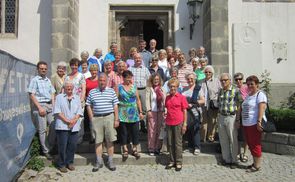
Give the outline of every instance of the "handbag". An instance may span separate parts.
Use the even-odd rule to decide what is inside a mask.
[[[267,109],[267,111],[265,115],[267,119],[266,121],[263,117],[262,121],[261,126],[262,124],[263,131],[267,133],[274,132],[276,131],[276,128],[273,117],[271,116],[269,107],[268,103],[266,103],[267,105],[266,111]],[[256,97],[256,101],[258,97],[258,96],[260,92],[259,92]]]
[[[207,83],[207,81],[205,81],[207,89],[207,93],[208,97],[210,100],[209,101],[209,108],[211,108],[213,110],[218,110],[219,109],[216,101],[216,105],[213,99],[212,101],[211,99],[210,99],[209,90]]]

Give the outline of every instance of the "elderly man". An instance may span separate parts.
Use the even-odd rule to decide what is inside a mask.
[[[149,47],[149,51],[153,56],[157,56],[158,54],[158,50],[156,49],[157,41],[155,39],[151,39],[149,43],[150,49]]]
[[[93,132],[95,136],[96,150],[96,162],[95,167],[91,170],[94,172],[98,171],[99,169],[103,167],[102,152],[102,142],[105,140],[107,144],[108,158],[107,167],[112,171],[117,170],[113,162],[113,158],[114,148],[113,142],[117,140],[117,134],[115,128],[119,126],[118,111],[118,104],[119,102],[115,92],[112,88],[107,88],[107,76],[102,72],[99,77],[99,87],[91,90],[88,97],[86,102],[88,115],[91,123],[92,121]]]
[[[133,74],[134,84],[136,85],[139,95],[142,106],[142,109],[144,116],[146,112],[146,92],[147,80],[149,79],[150,75],[149,69],[142,65],[142,59],[141,55],[137,53],[137,54],[134,55],[134,59],[135,63],[134,66],[128,68],[132,73]],[[146,129],[144,120],[142,120],[140,121],[141,131],[144,133],[148,132],[147,131]]]
[[[219,91],[217,103],[218,101],[219,115],[220,113],[218,124],[219,138],[222,151],[223,165],[229,165],[233,169],[237,167],[238,142],[237,137],[237,128],[240,123],[240,114],[239,110],[240,104],[242,99],[240,95],[239,89],[231,85],[231,78],[230,74],[226,73],[222,73],[220,77],[220,81],[223,88]]]
[[[145,66],[145,67],[149,68],[151,59],[152,59],[152,54],[144,48],[146,48],[146,42],[145,40],[141,40],[140,39],[139,44],[138,50],[142,58],[143,62]]]
[[[56,102],[54,108],[54,113],[56,118],[56,122],[55,127],[58,146],[58,152],[59,158],[57,164],[58,169],[65,174],[67,172],[67,168],[72,171],[76,169],[73,165],[75,151],[78,139],[78,132],[80,129],[81,120],[79,119],[83,114],[83,113],[79,96],[73,94],[73,90],[74,86],[71,81],[67,81],[64,85],[64,94],[59,94],[56,98]]]
[[[33,104],[32,109],[35,124],[36,124],[39,135],[40,145],[41,143],[42,150],[47,159],[49,160],[53,159],[49,153],[49,148],[46,144],[46,134],[47,122],[50,128],[48,136],[51,142],[55,138],[53,127],[50,127],[50,123],[51,124],[53,120],[52,113],[52,107],[54,104],[54,98],[55,90],[51,83],[51,81],[46,77],[47,71],[47,63],[42,61],[41,61],[37,63],[37,67],[38,75],[33,78],[30,83],[27,91],[29,94],[30,99]]]
[[[186,63],[185,55],[184,53],[180,53],[178,57],[178,59],[179,63],[177,67],[178,69],[178,75],[177,77],[179,81],[182,86],[183,87],[189,86],[188,85],[187,81],[185,77],[185,76],[193,72],[193,67],[189,64]]]

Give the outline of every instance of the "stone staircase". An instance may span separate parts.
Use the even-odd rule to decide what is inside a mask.
[[[126,161],[122,162],[121,147],[119,144],[115,144],[115,148],[114,161],[116,165],[144,165],[148,164],[152,165],[157,164],[166,165],[169,161],[167,153],[162,153],[157,156],[152,156],[148,155],[147,134],[140,133],[140,140],[139,138],[140,143],[138,147],[138,151],[140,152],[141,158],[137,161],[134,156],[130,155]],[[201,153],[198,155],[194,155],[189,152],[183,152],[183,164],[216,164],[221,159],[221,155],[217,152],[219,144],[217,141],[213,143],[201,143]],[[83,142],[77,146],[75,157],[74,165],[79,166],[89,165],[93,165],[96,159],[95,152],[95,144],[89,144],[89,138],[90,138],[88,133],[86,133]],[[45,159],[45,157],[41,157],[47,166],[51,165],[51,162]],[[103,156],[104,160],[108,160],[107,159],[106,147],[104,147],[104,152]],[[184,149],[186,144],[184,142]]]

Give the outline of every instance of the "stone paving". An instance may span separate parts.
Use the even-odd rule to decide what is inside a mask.
[[[127,181],[130,182],[134,181],[138,182],[155,181],[183,181],[187,182],[190,181],[194,182],[199,181],[204,181],[208,182],[215,181],[225,182],[230,181],[237,181],[266,182],[270,181],[277,182],[283,181],[284,182],[295,181],[295,156],[286,156],[264,153],[263,158],[262,170],[254,173],[246,173],[244,169],[241,168],[233,169],[215,164],[191,165],[184,165],[181,172],[176,172],[173,170],[164,170],[165,166],[159,165],[121,165],[117,166],[117,170],[114,172],[109,171],[105,166],[96,173],[91,172],[92,166],[77,166],[75,171],[73,171],[66,173],[61,173],[54,168],[47,167],[34,178],[26,181],[70,181],[78,181],[82,182],[87,181],[110,181],[114,182],[118,181],[123,182]],[[252,163],[250,159],[247,164],[241,163],[241,165],[248,165]]]

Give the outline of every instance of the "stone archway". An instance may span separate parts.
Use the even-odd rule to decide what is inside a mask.
[[[130,46],[124,46],[121,37],[122,33],[125,29],[130,30],[132,35],[125,41],[133,42],[134,46],[138,46],[138,39],[144,39],[143,23],[146,21],[153,21],[157,24],[157,28],[163,33],[163,40],[162,44],[164,48],[169,45],[174,46],[175,43],[174,38],[174,7],[172,6],[120,6],[110,5],[109,18],[109,32],[108,37],[109,43],[114,41],[118,43],[120,49],[122,49],[126,52]]]

